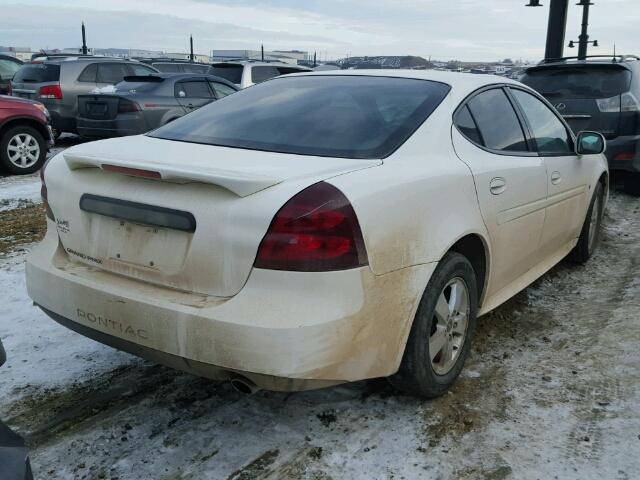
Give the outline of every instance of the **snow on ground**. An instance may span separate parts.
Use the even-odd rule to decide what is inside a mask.
[[[10,360],[0,371],[0,417],[25,436],[32,449],[32,462],[37,478],[58,479],[307,479],[582,479],[634,479],[640,477],[640,289],[640,200],[614,191],[608,210],[602,246],[586,267],[562,263],[508,303],[480,320],[470,361],[451,392],[431,402],[398,394],[383,379],[361,382],[310,392],[288,394],[263,392],[244,397],[225,383],[213,382],[156,365],[93,342],[56,324],[30,303],[24,285],[24,252],[0,255],[0,285],[3,289],[0,332]],[[0,182],[0,196],[7,184]]]
[[[19,176],[0,177],[0,212],[17,208],[28,203],[41,201],[40,194],[41,185],[38,173],[30,175]]]

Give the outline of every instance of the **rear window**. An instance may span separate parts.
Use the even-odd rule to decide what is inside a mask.
[[[424,80],[397,78],[354,76],[306,76],[302,77],[283,77],[243,90],[204,107],[153,132],[152,137],[189,142],[286,153],[361,159],[383,158],[394,152],[432,113],[449,91],[450,87],[441,83]]]
[[[39,64],[25,64],[17,71],[13,79],[14,82],[19,83],[41,83],[58,81],[60,74],[60,66],[57,64],[52,64],[43,63]]]
[[[531,87],[547,97],[557,97],[569,99],[599,99],[613,97],[629,90],[631,79],[631,72],[622,68],[585,67],[576,68],[558,67],[560,68],[544,68],[527,72],[520,81]]]
[[[219,64],[211,67],[209,74],[220,77],[232,83],[236,84],[240,84],[242,79],[243,67],[242,65],[229,65]]]

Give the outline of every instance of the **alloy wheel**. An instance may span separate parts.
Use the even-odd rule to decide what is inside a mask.
[[[440,294],[436,303],[429,341],[429,351],[432,368],[437,375],[445,375],[454,367],[465,342],[470,312],[469,292],[465,281],[459,277],[455,277],[448,282]]]
[[[40,146],[35,137],[27,133],[18,133],[9,140],[7,147],[7,155],[10,162],[18,168],[25,169],[34,165],[40,159]]]

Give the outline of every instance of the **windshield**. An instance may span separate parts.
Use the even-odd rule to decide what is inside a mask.
[[[219,64],[211,67],[209,74],[220,77],[229,81],[235,84],[240,84],[242,79],[243,67],[242,65],[223,64]]]
[[[38,64],[26,64],[22,66],[14,76],[13,81],[17,83],[40,83],[58,81],[60,73],[60,66],[56,64],[51,64],[42,63]]]
[[[585,67],[581,68],[572,68],[561,67],[557,68],[545,68],[527,72],[520,81],[548,97],[558,97],[570,99],[596,99],[609,98],[621,94],[630,88],[631,74],[628,70],[620,68]]]
[[[159,138],[232,147],[298,154],[362,159],[383,158],[394,152],[432,113],[449,91],[448,85],[432,81],[400,78],[355,76],[302,76],[298,77],[280,77],[228,96],[154,131],[151,136]]]

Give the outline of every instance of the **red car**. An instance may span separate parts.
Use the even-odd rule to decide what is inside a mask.
[[[43,104],[29,100],[0,95],[0,167],[10,173],[15,174],[27,174],[37,171],[43,165],[49,148],[53,143],[53,139],[49,113]]]

